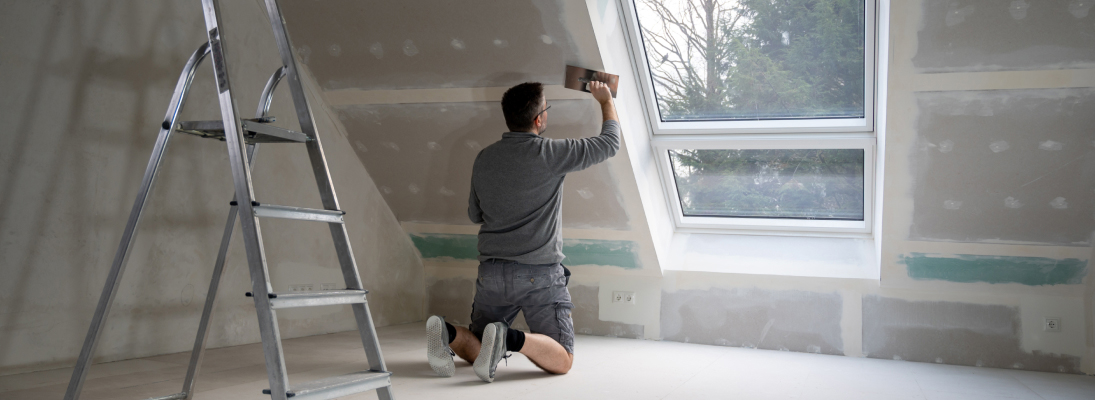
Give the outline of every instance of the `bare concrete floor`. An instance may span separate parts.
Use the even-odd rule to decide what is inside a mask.
[[[724,399],[1033,399],[1038,400],[1095,399],[1095,377],[881,360],[588,336],[577,337],[575,366],[569,375],[551,376],[540,371],[519,353],[499,368],[497,381],[488,385],[480,381],[467,364],[459,361],[455,378],[437,378],[425,361],[424,322],[380,328],[379,333],[388,366],[394,373],[394,393],[397,399],[441,398],[448,399]],[[94,365],[86,384],[83,399],[142,399],[179,392],[189,354],[182,353]],[[260,392],[267,387],[261,347],[256,344],[209,350],[198,385],[197,399],[269,399]],[[289,373],[296,382],[364,369],[364,356],[356,331],[285,340]],[[62,399],[71,369],[60,369],[0,377],[0,400]],[[372,391],[345,399],[376,399]]]

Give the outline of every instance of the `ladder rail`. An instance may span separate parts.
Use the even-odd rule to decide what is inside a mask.
[[[250,172],[247,167],[244,152],[245,141],[239,116],[231,87],[225,48],[227,44],[222,42],[223,27],[220,16],[220,8],[217,0],[202,0],[203,10],[218,90],[218,97],[234,184],[240,222],[252,284],[252,289],[270,388],[272,400],[286,400],[289,387],[287,380],[288,374],[285,364],[279,329],[276,320],[276,312],[270,308],[269,296],[272,291],[259,222],[253,211],[254,191]]]
[[[237,206],[231,205],[214,269],[191,357],[180,398],[187,400],[193,399],[195,392],[195,384],[205,353],[209,333],[208,328],[222,276],[238,210]],[[260,97],[258,107],[255,118],[263,118],[268,116],[274,90],[284,76],[284,66],[273,73],[268,80]],[[255,159],[254,158],[258,145],[254,144],[247,147],[247,158],[249,162],[249,168],[254,168]],[[235,202],[235,194],[232,201]]]
[[[231,205],[224,232],[208,290],[207,295],[186,376],[180,393],[185,400],[192,400],[195,393],[195,384],[205,353],[209,332],[209,325],[222,277],[228,251],[239,207]],[[254,157],[258,144],[248,145],[248,156],[250,168],[254,166]]]
[[[324,208],[331,210],[340,210],[331,175],[302,82],[286,26],[277,0],[265,0],[267,11],[273,31],[286,71],[301,130],[312,139],[306,144]],[[352,307],[371,371],[387,371],[376,333],[371,313],[366,304],[354,304]],[[344,224],[328,223],[347,288],[364,289],[356,264],[346,228]],[[377,389],[379,399],[384,400],[392,400],[391,386]]]
[[[203,43],[190,57],[179,78],[149,161],[139,190],[124,231],[90,326],[64,397],[65,400],[78,400],[96,348],[103,330],[105,319],[111,308],[124,272],[141,218],[176,121],[179,112],[185,103],[197,67],[210,51],[209,43]]]
[[[268,116],[269,111],[272,101],[273,94],[278,85],[285,75],[286,67],[282,66],[275,71],[268,80],[261,95],[256,112],[256,119],[262,119]]]

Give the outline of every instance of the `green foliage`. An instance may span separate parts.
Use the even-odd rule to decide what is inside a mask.
[[[861,117],[864,112],[864,0],[641,0],[640,19],[663,120],[698,119],[754,119],[820,117]]]
[[[863,178],[864,152],[860,149],[805,149],[785,150],[768,149],[764,150],[671,150],[670,155],[685,216],[720,216],[863,220]]]

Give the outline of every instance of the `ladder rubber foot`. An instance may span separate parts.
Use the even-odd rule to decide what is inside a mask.
[[[182,393],[178,393],[170,395],[153,398],[147,399],[148,400],[182,400],[186,399],[188,393],[184,392],[180,392]]]
[[[392,373],[384,371],[374,371],[368,370],[343,375],[319,379],[314,381],[302,383],[286,393],[286,397],[290,397],[300,400],[323,400],[346,396],[391,385],[390,377]],[[265,389],[262,393],[269,395],[271,390]]]

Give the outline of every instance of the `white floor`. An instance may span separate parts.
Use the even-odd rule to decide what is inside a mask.
[[[567,375],[553,377],[537,370],[523,355],[515,355],[500,367],[495,383],[483,384],[466,363],[458,362],[456,377],[439,379],[425,362],[424,322],[381,328],[379,332],[388,367],[393,371],[394,394],[397,399],[433,398],[450,400],[469,399],[754,399],[1095,399],[1095,377],[881,360],[588,336],[577,337],[575,368]],[[143,399],[179,392],[189,356],[188,352],[96,365],[91,370],[82,399]],[[197,399],[269,399],[260,392],[267,387],[261,348],[257,344],[209,350],[198,385]],[[288,340],[285,345],[291,378],[301,381],[363,369],[363,353],[356,331]],[[62,399],[71,372],[70,368],[0,377],[0,400]],[[369,392],[345,399],[375,399],[375,393]]]

